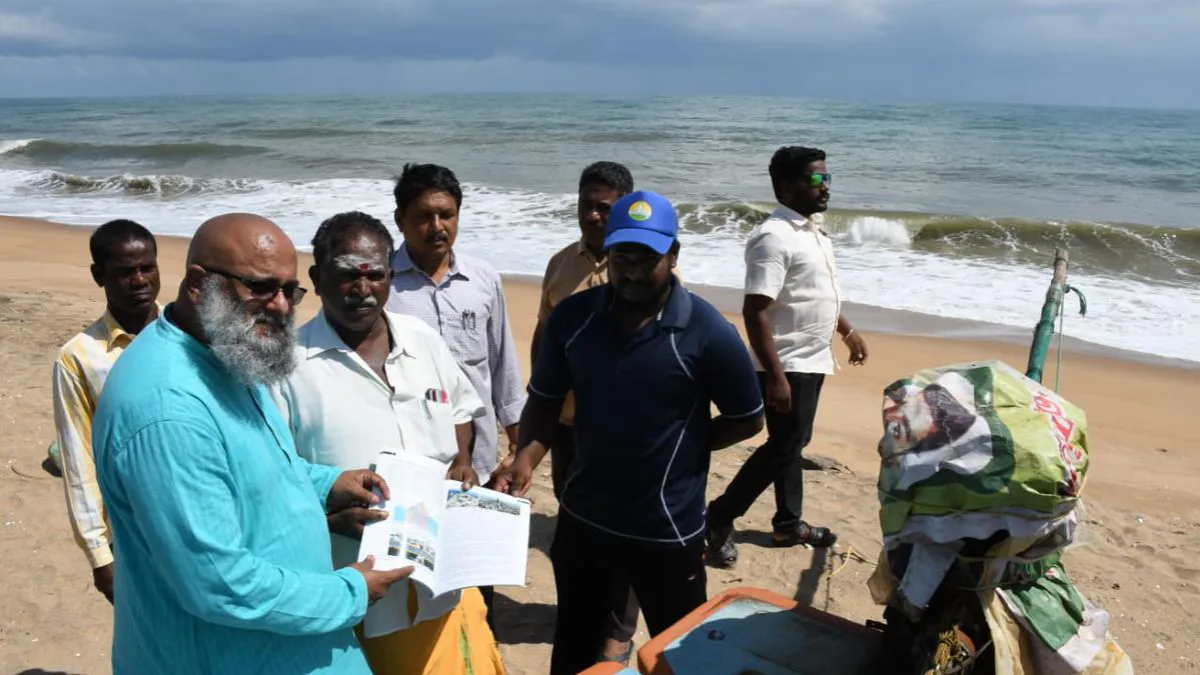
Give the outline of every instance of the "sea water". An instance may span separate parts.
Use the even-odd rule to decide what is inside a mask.
[[[681,268],[688,282],[737,288],[743,280],[742,246],[747,235],[774,207],[766,165],[777,146],[800,143],[824,148],[834,180],[827,228],[835,240],[845,297],[855,303],[1030,329],[1038,318],[1056,246],[1068,246],[1071,258],[1070,282],[1088,294],[1089,314],[1066,318],[1066,334],[1091,343],[1200,362],[1200,112],[991,105],[892,105],[739,97],[636,98],[538,95],[416,95],[365,97],[212,98],[0,100],[0,212],[92,226],[119,216],[138,220],[157,233],[188,235],[206,218],[227,211],[257,212],[278,222],[303,249],[322,219],[341,211],[359,209],[392,223],[392,180],[406,162],[436,162],[451,167],[466,185],[458,248],[489,260],[502,273],[541,274],[550,255],[578,236],[573,203],[580,169],[595,160],[614,160],[630,166],[638,187],[662,192],[676,202],[683,222]]]

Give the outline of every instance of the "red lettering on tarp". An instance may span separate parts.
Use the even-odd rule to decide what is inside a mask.
[[[1078,426],[1066,414],[1063,407],[1043,393],[1033,393],[1032,408],[1037,412],[1045,414],[1049,417],[1051,432],[1066,470],[1066,493],[1070,496],[1077,496],[1081,486],[1080,470],[1086,461],[1083,451],[1072,443],[1072,438]]]

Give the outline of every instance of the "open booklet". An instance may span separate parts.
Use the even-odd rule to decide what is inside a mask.
[[[530,520],[530,501],[479,487],[463,492],[461,482],[445,480],[447,465],[417,454],[395,451],[383,451],[374,468],[388,484],[392,498],[375,506],[389,512],[388,519],[365,526],[359,552],[359,560],[374,554],[376,569],[387,570],[414,565],[411,578],[429,589],[435,596],[452,591],[477,586],[525,586]]]

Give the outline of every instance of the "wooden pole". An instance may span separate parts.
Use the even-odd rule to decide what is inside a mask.
[[[1038,382],[1042,382],[1045,362],[1051,343],[1055,328],[1055,322],[1060,313],[1067,287],[1068,249],[1058,248],[1055,252],[1052,281],[1046,295],[1042,310],[1041,318],[1035,329],[1026,374],[1030,378]]]

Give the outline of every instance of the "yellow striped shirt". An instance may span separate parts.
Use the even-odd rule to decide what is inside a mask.
[[[68,511],[76,542],[84,551],[94,569],[112,563],[111,532],[96,476],[92,445],[92,422],[100,392],[112,366],[135,337],[123,329],[107,310],[104,315],[70,340],[62,347],[53,368],[53,407]]]

